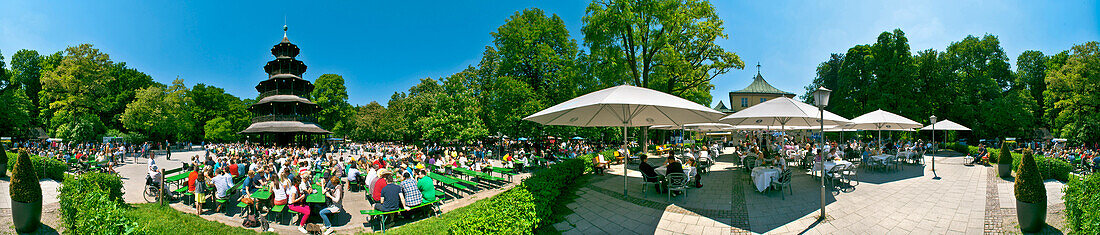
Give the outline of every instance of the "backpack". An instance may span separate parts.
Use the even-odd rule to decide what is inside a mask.
[[[256,216],[251,214],[247,216],[247,218],[242,222],[242,226],[248,228],[253,228],[258,227],[260,226],[260,222]]]

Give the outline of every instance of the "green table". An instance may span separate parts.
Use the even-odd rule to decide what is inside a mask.
[[[270,191],[266,190],[261,190],[254,192],[251,196],[251,197],[263,200],[265,200],[269,199],[272,195],[272,193]]]
[[[317,192],[319,193],[314,193],[307,196],[306,201],[308,203],[325,203],[326,201],[325,197],[323,193]]]

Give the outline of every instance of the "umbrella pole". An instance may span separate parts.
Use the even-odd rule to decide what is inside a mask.
[[[623,122],[623,145],[622,149],[624,150],[622,155],[623,159],[623,165],[624,173],[623,171],[624,179],[624,188],[623,193],[624,199],[627,195],[627,188],[628,184],[627,181],[628,177],[627,162],[629,157],[625,153],[629,152],[630,151],[626,151],[628,146],[627,137],[627,122]]]

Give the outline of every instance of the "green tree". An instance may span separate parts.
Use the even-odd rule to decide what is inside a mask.
[[[208,121],[203,125],[204,131],[204,139],[217,142],[228,142],[236,140],[236,134],[239,130],[235,128],[233,124],[227,119],[223,117],[217,117]]]
[[[11,61],[12,83],[17,84],[28,98],[32,107],[28,111],[31,117],[32,124],[37,125],[41,124],[38,114],[39,101],[38,94],[41,89],[41,78],[43,57],[37,51],[24,49],[17,52],[12,57]]]
[[[1056,136],[1069,139],[1079,143],[1093,143],[1100,142],[1100,43],[1093,41],[1083,44],[1074,46],[1064,60],[1064,65],[1057,67],[1049,67],[1046,77],[1047,89],[1044,93],[1046,105],[1046,116],[1053,119],[1051,127]],[[1050,60],[1061,60],[1061,56],[1055,56]]]
[[[1017,57],[1017,80],[1015,89],[1026,90],[1035,101],[1037,105],[1033,112],[1034,120],[1042,120],[1042,115],[1045,109],[1043,98],[1043,93],[1046,89],[1046,84],[1045,80],[1047,67],[1046,66],[1048,57],[1039,51],[1029,50],[1024,52]],[[1042,122],[1038,124],[1044,124],[1047,122]]]
[[[208,140],[221,141],[232,141],[237,140],[235,133],[245,128],[250,122],[249,118],[250,114],[247,109],[248,106],[239,98],[225,92],[224,89],[200,83],[193,86],[187,93],[192,103],[191,109],[195,126],[194,130],[198,131],[195,136]],[[225,131],[214,135],[207,134],[206,131],[210,129],[204,126],[217,118],[222,118],[223,120],[217,123],[224,126],[215,127],[214,130]],[[216,136],[218,139],[210,139],[211,136]],[[224,133],[229,136],[223,136]]]
[[[612,84],[628,83],[653,89],[682,97],[706,105],[712,100],[709,94],[712,79],[733,69],[742,69],[745,65],[736,54],[727,51],[714,42],[719,38],[726,38],[722,21],[714,8],[709,2],[702,0],[608,0],[594,2],[587,6],[583,29],[585,43],[602,63],[609,64],[606,68],[617,68],[626,67],[626,71],[611,71],[623,79]]]
[[[180,79],[175,79],[170,87],[164,87],[160,85],[147,87],[137,91],[137,99],[128,105],[122,116],[122,123],[127,129],[139,131],[155,140],[179,140],[188,137],[194,127],[191,111],[192,103],[191,98],[187,96],[188,89]]]
[[[348,95],[344,80],[341,75],[331,74],[323,74],[315,81],[315,87],[311,93],[312,101],[319,105],[321,109],[318,113],[314,114],[322,128],[329,130],[339,135],[346,135],[350,127],[346,127],[347,121],[354,111],[348,101]]]

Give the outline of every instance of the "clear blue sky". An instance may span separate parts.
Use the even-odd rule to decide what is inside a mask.
[[[189,85],[204,83],[224,88],[232,94],[246,98],[255,97],[254,85],[267,77],[261,67],[270,59],[269,48],[280,40],[285,15],[290,28],[289,38],[302,49],[300,58],[310,67],[304,77],[312,81],[324,73],[341,74],[347,81],[351,104],[362,105],[374,100],[384,104],[394,91],[404,91],[423,77],[437,78],[455,73],[479,60],[484,47],[491,44],[491,33],[516,11],[535,6],[563,18],[572,36],[581,42],[580,26],[588,1],[345,1],[338,3],[318,3],[311,1],[186,1],[186,5],[178,1],[24,1],[0,0],[0,48],[7,59],[19,49],[34,49],[44,53],[51,53],[79,43],[91,43],[118,61],[151,75],[157,82],[168,83],[178,75]],[[978,35],[989,33],[999,36],[1003,48],[1013,60],[1024,50],[1038,50],[1051,54],[1087,41],[1100,40],[1100,9],[1096,1],[842,1],[801,1],[774,3],[770,1],[713,1],[730,37],[719,41],[723,47],[738,54],[748,64],[762,63],[764,77],[778,88],[800,94],[814,75],[815,67],[832,53],[843,52],[853,45],[873,43],[879,33],[899,27],[906,32],[914,51],[931,48],[939,50],[969,34]],[[727,92],[747,86],[756,68],[748,65],[745,70],[737,70],[715,79],[714,103],[728,99]]]

